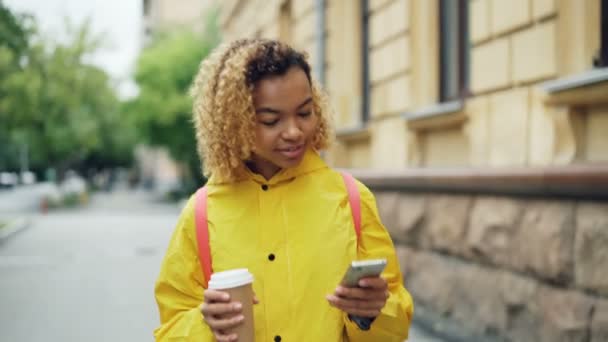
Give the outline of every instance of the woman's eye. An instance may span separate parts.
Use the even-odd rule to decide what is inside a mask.
[[[275,120],[271,121],[262,121],[261,123],[266,126],[273,126],[277,124],[278,122],[278,120]]]
[[[307,117],[311,115],[311,112],[309,111],[307,112],[298,113],[299,116],[303,117]]]

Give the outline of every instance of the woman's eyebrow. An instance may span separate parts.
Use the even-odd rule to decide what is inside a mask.
[[[259,107],[261,108],[256,108],[255,112],[259,114],[260,113],[279,114],[281,114],[281,111],[279,110],[268,107]],[[309,97],[299,105],[295,109],[300,109],[308,104],[312,102],[312,97]]]
[[[312,101],[312,97],[307,98],[304,102],[302,102],[299,106],[298,104],[297,109],[301,109],[299,108],[303,107],[308,104]]]
[[[272,108],[266,107],[262,107],[260,108],[256,108],[255,112],[259,114],[260,113],[281,114],[279,113],[282,113],[278,110]]]

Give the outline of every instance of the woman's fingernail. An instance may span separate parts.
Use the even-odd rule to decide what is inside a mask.
[[[242,308],[242,304],[240,303],[235,303],[234,305],[234,309],[237,310],[241,310]]]

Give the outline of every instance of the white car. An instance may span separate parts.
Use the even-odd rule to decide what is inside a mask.
[[[0,172],[0,188],[12,188],[17,185],[18,181],[18,177],[16,173],[10,172]]]

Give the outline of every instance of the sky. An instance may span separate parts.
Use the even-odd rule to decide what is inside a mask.
[[[68,17],[71,22],[80,24],[90,16],[92,29],[95,34],[104,33],[106,42],[105,46],[93,55],[91,61],[106,70],[116,82],[119,96],[126,98],[136,95],[137,89],[131,77],[141,46],[142,30],[141,0],[1,0],[10,10],[18,12],[27,12],[35,16],[42,32],[46,36],[59,37],[64,31],[64,18]]]

